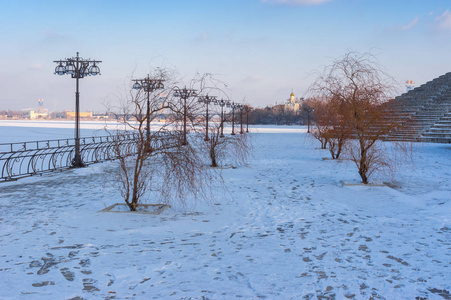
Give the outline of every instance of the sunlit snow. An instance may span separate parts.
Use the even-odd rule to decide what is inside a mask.
[[[306,127],[266,127],[252,128],[254,151],[248,166],[222,170],[227,192],[218,191],[211,204],[198,203],[185,213],[176,208],[169,209],[159,216],[131,214],[99,213],[105,207],[121,201],[120,195],[106,180],[113,169],[110,162],[73,170],[22,179],[16,182],[0,183],[0,299],[91,299],[95,298],[134,299],[203,299],[259,299],[370,299],[414,299],[420,297],[431,299],[451,299],[451,144],[419,144],[414,147],[414,165],[405,167],[396,181],[387,179],[392,187],[341,186],[340,180],[358,182],[355,166],[345,161],[322,160],[329,155],[327,151],[316,149],[318,144],[307,138]],[[18,122],[4,122],[0,123],[0,143],[45,139],[68,138],[73,137],[73,127],[54,122],[41,122],[46,126],[19,127]],[[82,136],[98,133],[104,127],[84,124]]]

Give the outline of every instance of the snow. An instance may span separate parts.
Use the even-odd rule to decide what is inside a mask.
[[[352,163],[323,160],[328,154],[326,150],[315,149],[318,145],[306,138],[305,127],[261,126],[253,129],[254,154],[248,167],[221,170],[229,191],[219,192],[210,205],[199,203],[186,212],[171,208],[158,215],[99,213],[101,209],[121,201],[119,193],[110,186],[106,179],[113,166],[111,162],[49,175],[32,177],[0,184],[0,299],[88,299],[99,298],[132,299],[203,299],[261,298],[274,299],[370,299],[414,299],[420,297],[431,299],[449,299],[451,290],[451,146],[442,144],[423,144],[414,147],[414,167],[404,167],[401,177],[391,187],[343,186],[340,181],[358,181],[358,175]],[[44,127],[17,127],[14,122],[0,123],[0,137],[2,142],[71,137],[73,130],[51,122]],[[99,129],[87,126],[82,132],[87,135]]]

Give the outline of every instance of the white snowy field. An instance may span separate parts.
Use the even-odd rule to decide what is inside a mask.
[[[304,127],[269,127],[253,129],[254,154],[248,167],[222,170],[229,192],[219,192],[211,205],[199,203],[187,213],[172,208],[157,216],[133,214],[99,213],[104,207],[121,201],[119,193],[105,183],[105,177],[112,169],[111,162],[49,175],[26,178],[15,182],[0,183],[0,299],[238,299],[451,299],[451,145],[437,144],[417,145],[414,150],[414,167],[405,167],[396,188],[384,187],[342,186],[339,181],[359,181],[354,165],[344,161],[321,160],[329,154],[307,138]],[[74,129],[51,126],[38,128],[17,127],[12,122],[5,125],[0,122],[0,143],[6,142],[71,137]],[[97,130],[84,128],[86,135]]]

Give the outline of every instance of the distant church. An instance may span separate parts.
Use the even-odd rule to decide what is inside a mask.
[[[293,92],[292,92],[289,99],[288,98],[284,106],[284,111],[287,112],[292,112],[296,113],[300,111],[301,107],[301,105],[300,101],[304,99],[302,97],[301,99],[295,98],[295,96]]]

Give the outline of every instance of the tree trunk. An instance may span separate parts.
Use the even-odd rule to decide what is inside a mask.
[[[366,175],[366,171],[360,169],[359,172],[360,177],[361,175],[362,183],[364,184],[368,184],[368,177]]]
[[[216,160],[216,155],[214,149],[214,147],[212,147],[212,149],[210,151],[211,167],[218,167]]]
[[[127,203],[130,210],[131,211],[136,211],[136,207],[139,205],[137,203],[138,199],[132,199],[132,202],[131,203]]]
[[[367,175],[368,171],[368,167],[367,165],[368,163],[366,153],[367,152],[364,147],[365,146],[361,145],[361,153],[359,167],[359,174],[362,180],[362,183],[367,184],[368,184],[368,179]]]

